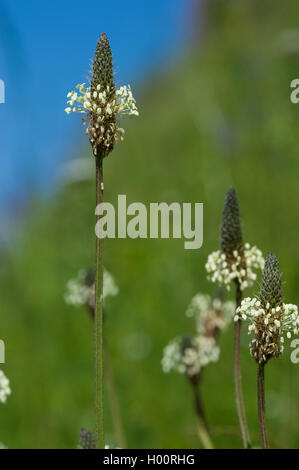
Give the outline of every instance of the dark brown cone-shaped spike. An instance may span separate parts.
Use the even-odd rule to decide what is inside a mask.
[[[222,214],[221,237],[221,249],[226,255],[228,259],[233,259],[233,251],[236,250],[241,254],[243,250],[243,244],[240,218],[239,207],[237,196],[235,190],[231,188],[227,193],[224,205]]]
[[[96,449],[96,439],[95,434],[90,431],[86,429],[82,428],[80,431],[79,447],[83,449]]]
[[[187,349],[193,348],[192,340],[189,335],[183,335],[181,339],[181,351],[182,357]]]
[[[99,39],[96,47],[92,70],[91,84],[90,86],[92,97],[95,91],[99,91],[97,88],[100,84],[100,93],[106,93],[106,102],[105,106],[110,105],[116,100],[116,92],[113,74],[112,54],[108,38],[105,33],[102,33]],[[89,113],[90,120],[89,129],[90,142],[95,156],[101,159],[109,155],[109,153],[113,150],[115,141],[116,121],[116,117],[113,111],[109,114],[105,112],[105,119],[102,119],[99,127],[98,114],[93,109]],[[98,109],[102,106],[100,102],[98,102]]]
[[[218,299],[222,302],[224,301],[225,293],[225,292],[224,288],[220,286],[215,291],[212,297],[212,302],[217,299]]]
[[[274,254],[269,253],[265,261],[265,265],[264,267],[262,285],[260,293],[260,299],[264,307],[269,302],[271,308],[274,308],[283,304],[283,299],[281,279],[281,273],[279,264],[278,260]]]
[[[107,35],[103,32],[100,36],[97,43],[93,64],[92,71],[91,87],[91,91],[95,91],[97,86],[97,85],[101,85],[101,90],[103,91],[107,89],[108,85],[111,93],[114,93],[115,89],[114,77],[113,73],[112,54],[109,42]]]
[[[86,269],[84,273],[84,284],[87,286],[92,286],[95,282],[95,271],[96,270],[88,268],[90,269]]]

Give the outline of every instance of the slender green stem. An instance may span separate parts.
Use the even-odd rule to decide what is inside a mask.
[[[96,251],[95,274],[95,325],[94,332],[95,338],[94,342],[95,346],[95,411],[96,433],[96,438],[97,448],[105,448],[104,433],[103,398],[103,238],[96,236]],[[103,159],[99,155],[96,159],[96,206],[102,202],[103,202]],[[99,215],[96,215],[96,223],[99,219]]]
[[[234,376],[235,398],[237,411],[243,444],[244,448],[251,448],[250,439],[248,428],[245,409],[242,386],[241,365],[240,350],[241,328],[241,320],[235,322],[234,329],[234,357],[233,361],[234,365]],[[236,308],[240,306],[242,299],[242,294],[238,280],[236,283]]]
[[[257,386],[258,408],[258,415],[260,432],[261,444],[263,449],[268,449],[269,447],[267,428],[266,421],[265,399],[264,382],[264,364],[258,364],[257,382]]]
[[[117,445],[122,449],[126,449],[126,442],[122,424],[118,398],[117,394],[116,389],[113,370],[110,359],[109,352],[107,346],[104,341],[104,358],[105,372],[105,376],[107,383],[108,391],[108,395],[110,403],[110,406],[115,433]]]
[[[205,416],[200,395],[198,383],[192,383],[193,390],[194,394],[194,398],[195,408],[197,423],[197,433],[200,441],[202,445],[205,449],[213,449],[214,447],[211,440],[209,433]]]

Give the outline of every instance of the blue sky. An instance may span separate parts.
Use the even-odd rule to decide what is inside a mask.
[[[110,38],[117,74],[117,82],[130,83],[136,87],[148,73],[177,54],[189,38],[189,24],[190,6],[194,0],[157,0],[99,1],[91,0],[87,3],[71,0],[44,2],[37,0],[13,0],[0,0],[0,79],[4,80],[6,88],[6,104],[0,104],[0,142],[1,148],[0,197],[0,211],[16,209],[32,190],[37,191],[48,190],[53,184],[59,163],[76,148],[78,142],[73,141],[78,120],[68,119],[64,112],[66,92],[79,82],[84,81],[89,70],[89,61],[92,57],[99,34],[104,30]]]

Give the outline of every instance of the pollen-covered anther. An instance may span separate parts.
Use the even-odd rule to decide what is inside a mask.
[[[257,276],[255,270],[263,269],[264,265],[264,259],[261,251],[255,246],[251,247],[249,243],[245,243],[244,248],[240,251],[234,249],[232,258],[220,250],[211,253],[209,256],[205,267],[208,273],[208,279],[219,284],[225,286],[229,291],[232,281],[239,281],[241,290],[243,290],[252,285]]]
[[[90,139],[95,153],[99,147],[103,147],[108,154],[113,147],[115,142],[124,141],[125,130],[117,125],[117,118],[123,115],[135,116],[139,115],[135,101],[130,86],[123,86],[115,92],[115,97],[109,98],[111,101],[107,101],[109,93],[107,88],[107,92],[97,93],[96,91],[91,94],[90,87],[85,88],[85,84],[77,84],[78,92],[72,91],[67,96],[72,98],[66,103],[69,105],[65,110],[68,115],[72,112],[86,113],[87,116],[83,124],[89,123],[86,133],[90,135]],[[98,86],[98,90],[101,88]]]
[[[266,363],[272,357],[279,357],[283,351],[284,335],[291,339],[292,334],[298,335],[299,322],[298,307],[292,304],[283,304],[272,309],[269,303],[262,307],[259,299],[246,297],[237,309],[234,320],[246,319],[249,323],[248,330],[248,334],[256,335],[250,344],[250,351],[252,356],[260,363]]]
[[[197,333],[204,336],[216,338],[219,332],[225,329],[232,319],[234,308],[234,303],[230,301],[223,301],[221,295],[223,290],[219,289],[220,295],[217,290],[216,295],[212,298],[208,295],[200,293],[196,294],[191,301],[186,312],[186,317],[194,317],[196,321]]]
[[[182,350],[181,338],[176,338],[166,346],[163,353],[162,368],[165,373],[174,370],[186,375],[191,378],[196,377],[201,371],[201,369],[211,362],[217,362],[220,352],[220,350],[214,338],[209,338],[199,335],[191,339],[190,340],[190,344]]]

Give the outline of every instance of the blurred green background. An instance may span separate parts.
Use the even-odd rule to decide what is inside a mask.
[[[105,331],[114,371],[127,441],[130,448],[196,448],[200,446],[197,438],[191,390],[184,377],[175,373],[163,374],[160,364],[163,347],[175,336],[194,330],[192,321],[183,315],[191,298],[197,291],[213,294],[214,286],[206,280],[204,266],[209,253],[218,248],[220,216],[226,191],[231,185],[237,190],[242,214],[244,239],[262,249],[265,254],[271,250],[278,256],[283,273],[285,300],[299,304],[298,184],[299,172],[299,106],[290,102],[290,81],[299,77],[299,2],[254,1],[218,0],[205,3],[198,36],[189,50],[172,68],[148,79],[138,97],[140,118],[124,124],[127,128],[126,139],[105,162],[105,200],[116,204],[118,194],[126,194],[129,202],[204,202],[204,245],[199,251],[184,250],[182,240],[144,240],[118,239],[105,241],[105,266],[113,274],[120,289],[118,297],[108,299]],[[7,362],[2,368],[11,381],[12,395],[5,405],[0,405],[0,439],[10,448],[76,448],[81,427],[94,429],[93,406],[93,327],[85,309],[68,306],[64,301],[65,284],[82,268],[94,265],[94,195],[93,162],[88,142],[84,141],[84,148],[78,157],[86,157],[86,165],[91,165],[90,178],[68,180],[48,203],[33,202],[24,224],[19,230],[12,250],[1,253],[0,284],[1,309],[0,320],[0,337],[5,341]],[[266,369],[266,392],[270,445],[274,448],[297,448],[299,444],[299,366],[291,363],[289,346],[281,359],[271,361]],[[239,448],[241,443],[234,403],[232,372],[232,326],[221,336],[221,354],[219,362],[206,368],[202,385],[203,398],[215,448]],[[244,329],[242,349],[244,391],[250,429],[254,446],[259,444],[256,399],[256,365],[249,355],[247,333]],[[115,443],[115,437],[106,396],[106,442]],[[255,294],[260,287],[258,282],[247,294]]]

